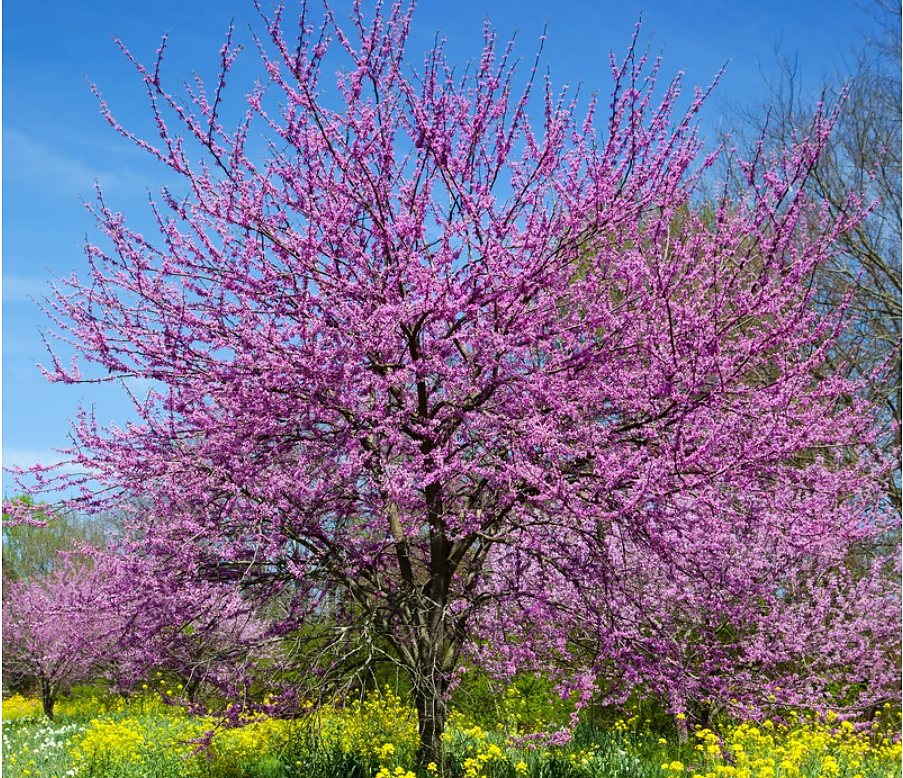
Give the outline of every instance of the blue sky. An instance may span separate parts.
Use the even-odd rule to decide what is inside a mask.
[[[195,70],[212,79],[227,26],[234,17],[241,40],[248,41],[246,21],[261,29],[251,0],[158,0],[152,3],[126,0],[7,0],[3,3],[2,292],[2,465],[56,461],[52,448],[66,445],[69,423],[80,403],[94,407],[100,420],[126,421],[129,405],[114,387],[50,385],[35,365],[47,359],[39,331],[50,325],[33,300],[46,293],[48,278],[86,272],[81,245],[94,226],[80,198],[92,199],[94,182],[98,180],[111,206],[137,220],[146,218],[147,188],[155,192],[163,180],[162,170],[143,153],[118,136],[101,117],[87,81],[95,82],[121,122],[142,132],[148,129],[148,111],[142,86],[113,40],[119,36],[141,61],[151,62],[162,34],[171,33],[164,74],[172,87]],[[662,51],[664,77],[685,70],[688,85],[707,85],[726,62],[727,72],[706,112],[706,128],[728,128],[728,106],[760,102],[765,96],[765,77],[775,75],[776,49],[799,58],[805,85],[812,89],[838,68],[872,20],[851,0],[621,0],[558,0],[554,2],[495,0],[420,0],[410,50],[419,56],[440,30],[454,59],[462,63],[478,54],[483,20],[488,16],[503,38],[518,30],[518,53],[531,63],[545,21],[549,28],[544,58],[555,84],[582,83],[585,93],[610,90],[607,52],[624,53],[642,11],[644,36],[653,35],[652,52]],[[15,490],[10,475],[3,473],[3,492],[8,497]],[[243,63],[252,69],[256,53],[245,49]],[[343,0],[334,4],[340,18],[351,5]]]

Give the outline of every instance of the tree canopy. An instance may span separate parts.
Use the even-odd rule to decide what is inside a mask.
[[[440,762],[448,692],[464,652],[496,672],[562,667],[560,692],[618,700],[637,682],[652,684],[676,701],[717,690],[754,709],[782,689],[782,704],[807,703],[867,655],[865,697],[885,694],[896,670],[866,637],[893,597],[887,578],[867,567],[850,583],[838,571],[850,553],[889,526],[879,495],[889,464],[866,445],[878,435],[870,408],[842,372],[815,380],[842,328],[841,314],[813,307],[812,276],[835,256],[838,237],[858,225],[863,209],[854,196],[840,214],[811,201],[804,186],[838,115],[827,107],[815,115],[808,134],[778,152],[743,163],[743,193],[724,196],[704,215],[692,208],[700,177],[716,156],[702,157],[694,123],[703,92],[679,112],[680,78],[660,86],[659,68],[632,46],[623,60],[611,59],[612,98],[582,110],[573,91],[557,92],[533,70],[519,83],[511,51],[488,27],[479,60],[459,75],[438,43],[418,69],[404,60],[412,7],[401,3],[367,18],[358,5],[347,28],[329,10],[317,26],[304,9],[297,29],[287,32],[281,10],[263,20],[260,82],[246,97],[246,116],[233,131],[220,124],[226,82],[238,50],[227,40],[218,84],[176,96],[162,86],[163,46],[153,67],[137,65],[161,136],[153,143],[132,136],[102,104],[110,123],[183,179],[186,196],[165,189],[153,204],[159,235],[137,234],[100,194],[94,209],[104,242],[87,246],[88,273],[59,286],[54,314],[81,361],[71,368],[55,357],[47,373],[55,381],[148,379],[155,388],[135,403],[139,422],[105,430],[87,413],[74,425],[71,457],[103,489],[70,501],[97,511],[140,496],[131,529],[141,555],[190,581],[231,584],[249,596],[289,602],[278,629],[305,637],[313,686],[338,689],[350,667],[391,660],[408,674],[418,712],[421,763]],[[853,649],[841,616],[818,633],[797,630],[838,597],[868,597]],[[322,67],[336,51],[345,59],[330,100]],[[800,680],[788,658],[805,656],[813,675]],[[265,131],[267,152],[255,156],[249,139]],[[67,472],[44,484],[89,485]]]

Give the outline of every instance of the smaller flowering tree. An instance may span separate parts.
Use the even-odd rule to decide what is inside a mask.
[[[52,720],[57,694],[76,683],[93,678],[106,669],[118,639],[120,626],[110,606],[109,591],[100,572],[87,566],[77,565],[64,557],[64,561],[45,576],[6,584],[3,599],[2,664],[4,672],[32,678],[39,684],[43,709],[46,716]]]
[[[266,622],[259,618],[252,601],[242,596],[237,586],[203,580],[178,567],[157,564],[132,548],[118,548],[116,555],[108,555],[103,561],[108,579],[115,582],[116,598],[112,604],[123,627],[119,639],[120,658],[117,664],[117,683],[126,688],[144,680],[155,670],[165,670],[183,679],[180,698],[194,704],[204,687],[212,687],[225,696],[242,696],[255,677],[253,668],[270,643]]]

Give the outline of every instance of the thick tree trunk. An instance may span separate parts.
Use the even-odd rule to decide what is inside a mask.
[[[425,770],[430,763],[435,763],[441,775],[446,773],[444,744],[442,739],[448,716],[448,702],[446,694],[447,683],[443,677],[432,677],[415,680],[414,698],[418,717],[419,745],[417,755],[418,768]]]
[[[54,716],[55,696],[51,683],[47,679],[41,678],[41,695],[43,711],[45,715],[48,719],[53,720]]]

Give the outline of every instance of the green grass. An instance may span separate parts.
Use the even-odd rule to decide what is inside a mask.
[[[371,778],[415,778],[412,762],[417,733],[405,717],[406,706],[396,696],[371,697],[352,711],[328,711],[315,729],[295,722],[263,720],[242,729],[217,733],[212,750],[201,754],[190,740],[214,725],[214,719],[196,719],[148,694],[128,700],[91,691],[60,704],[57,719],[49,723],[32,703],[21,700],[4,701],[2,775],[6,778]],[[447,746],[449,761],[445,778],[764,778],[901,778],[900,744],[877,731],[860,735],[831,721],[805,720],[787,730],[773,724],[728,726],[720,735],[704,730],[684,744],[639,725],[637,716],[608,729],[581,726],[566,746],[543,746],[499,724],[486,729],[457,714],[449,727]],[[435,771],[422,778],[437,778]]]
[[[3,753],[3,775],[12,778],[19,776],[38,776],[42,778],[61,778],[72,775],[73,759],[69,751],[74,739],[84,732],[85,725],[77,722],[24,719],[3,723],[2,733]]]

